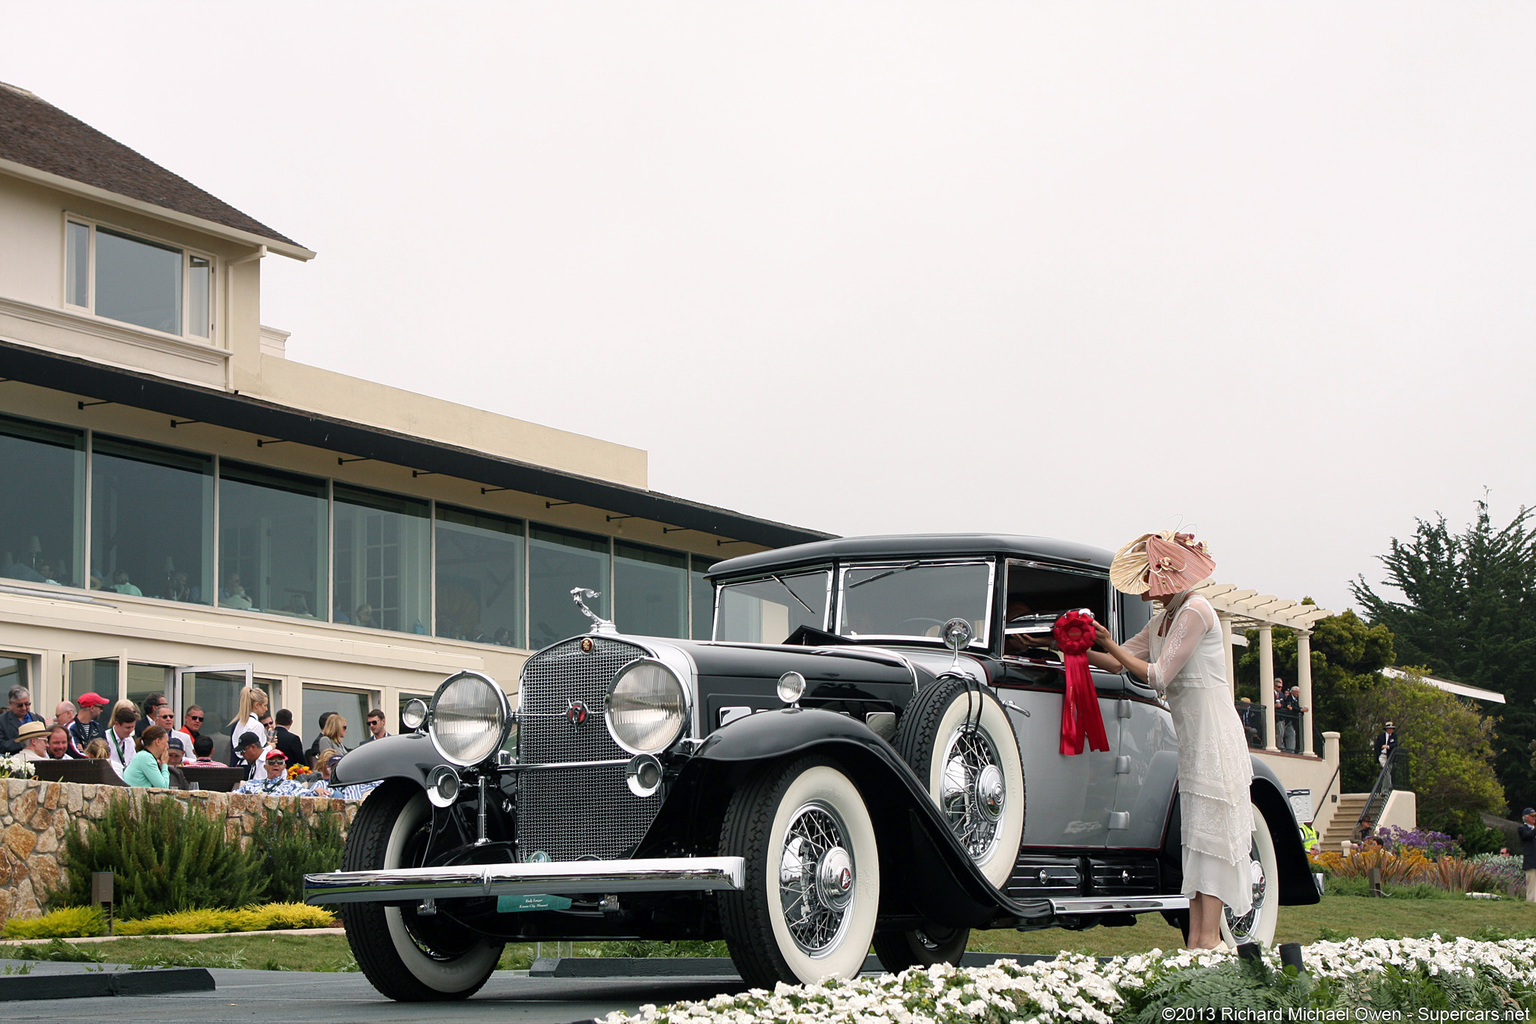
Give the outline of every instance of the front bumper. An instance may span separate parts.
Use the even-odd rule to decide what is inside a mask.
[[[409,868],[309,874],[304,879],[305,903],[328,904],[363,902],[398,902],[511,895],[564,895],[672,892],[733,891],[743,889],[744,861],[742,857],[714,857],[552,862]]]

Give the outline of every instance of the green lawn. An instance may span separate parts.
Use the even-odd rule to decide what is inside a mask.
[[[1331,895],[1315,906],[1282,908],[1276,941],[1310,942],[1354,935],[1416,937],[1438,932],[1442,937],[1463,936],[1488,940],[1516,937],[1536,937],[1536,905],[1508,899],[1494,901],[1447,897],[1426,899]],[[236,935],[190,940],[159,937],[126,938],[94,943],[19,946],[0,944],[0,959],[85,959],[138,966],[181,966],[310,971],[357,970],[344,937],[327,935]],[[1156,915],[1144,915],[1134,927],[1089,929],[1080,932],[1057,929],[1023,932],[1004,930],[973,933],[970,950],[1044,954],[1068,950],[1100,955],[1120,955],[1182,946],[1181,934]],[[656,951],[656,944],[614,943],[577,943],[576,956],[629,955]],[[503,969],[527,968],[535,953],[532,944],[509,945],[500,963]],[[689,943],[683,952],[721,954],[721,948]]]

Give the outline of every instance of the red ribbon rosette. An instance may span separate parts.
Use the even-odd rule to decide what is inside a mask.
[[[1083,752],[1085,738],[1090,749],[1106,751],[1110,749],[1091,676],[1086,652],[1093,646],[1096,638],[1094,619],[1091,614],[1084,611],[1068,611],[1054,623],[1053,633],[1058,649],[1062,652],[1066,681],[1062,713],[1060,751],[1062,755],[1075,755]]]

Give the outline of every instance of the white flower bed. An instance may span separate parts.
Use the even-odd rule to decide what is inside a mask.
[[[981,1021],[1084,1022],[1111,1024],[1131,993],[1172,972],[1224,963],[1235,955],[1225,951],[1153,952],[1101,962],[1086,955],[1065,953],[1054,959],[1025,966],[1007,960],[984,968],[957,968],[945,965],[847,981],[831,979],[815,985],[778,985],[772,993],[761,989],[662,1007],[644,1005],[637,1016],[616,1012],[598,1020],[603,1024],[740,1024],[770,1020],[802,1024],[970,1024]],[[1461,937],[1449,942],[1436,936],[1426,939],[1373,939],[1315,943],[1303,950],[1307,972],[1318,980],[1346,981],[1387,970],[1468,977],[1480,972],[1504,979],[1520,990],[1536,987],[1536,939],[1478,942]],[[1272,969],[1281,968],[1277,950],[1265,956]]]

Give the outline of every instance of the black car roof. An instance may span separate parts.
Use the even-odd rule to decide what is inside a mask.
[[[1107,570],[1113,556],[1111,551],[1074,542],[1042,537],[979,533],[975,534],[911,534],[839,538],[796,545],[746,555],[713,564],[705,576],[712,578],[784,569],[836,560],[973,555],[995,555],[1033,559]]]

